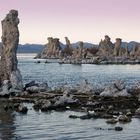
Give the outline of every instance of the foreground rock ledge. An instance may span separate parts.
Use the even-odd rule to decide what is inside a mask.
[[[88,82],[87,81],[83,84],[85,85],[81,84],[80,86],[73,88],[63,87],[53,90],[48,88],[47,84],[38,84],[34,82],[31,82],[25,86],[24,90],[25,90],[23,93],[15,96],[9,96],[11,97],[6,99],[8,106],[10,102],[12,106],[14,106],[18,103],[25,103],[23,102],[33,103],[34,110],[49,111],[54,110],[61,111],[65,111],[67,110],[85,112],[85,115],[81,116],[70,116],[70,118],[89,119],[95,118],[99,118],[110,119],[105,122],[110,123],[125,122],[130,122],[132,117],[140,117],[140,86],[136,86],[128,90],[122,81],[117,81],[114,83],[106,87],[102,90],[97,91],[93,89],[90,87]],[[85,88],[82,91],[81,85]],[[10,106],[10,107],[7,108],[15,108]]]
[[[11,10],[6,16],[4,20],[2,20],[2,48],[0,64],[0,86],[5,86],[5,84],[9,84],[12,88],[17,89],[22,89],[22,80],[20,72],[17,67],[17,56],[16,58],[17,49],[19,41],[19,36],[18,23],[19,25],[18,11],[14,10]]]

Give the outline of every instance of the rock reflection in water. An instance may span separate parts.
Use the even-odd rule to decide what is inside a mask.
[[[13,112],[9,111],[6,112],[2,107],[3,105],[2,101],[0,101],[0,105],[1,103],[0,108],[0,139],[5,140],[10,140],[15,137],[14,134],[16,128],[14,126],[14,118],[15,120]]]

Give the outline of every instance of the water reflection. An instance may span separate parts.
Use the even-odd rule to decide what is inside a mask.
[[[10,140],[14,138],[15,137],[14,133],[16,128],[14,126],[14,118],[15,118],[13,113],[11,111],[7,111],[7,112],[2,108],[4,107],[2,107],[4,103],[1,101],[0,102],[0,139],[5,140]]]

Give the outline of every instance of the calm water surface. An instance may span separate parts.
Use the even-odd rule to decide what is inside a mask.
[[[122,124],[110,125],[106,124],[104,119],[100,119],[82,120],[78,119],[74,120],[67,117],[72,114],[76,114],[80,115],[83,113],[71,112],[70,111],[64,112],[53,112],[45,113],[37,112],[32,109],[32,104],[28,104],[29,110],[27,115],[22,115],[18,113],[12,112],[5,112],[0,106],[0,139],[5,140],[103,140],[101,139],[108,140],[140,140],[140,119],[133,119],[131,123],[126,124]],[[140,65],[98,65],[100,66],[94,65],[60,65],[56,63],[50,63],[46,64],[42,62],[43,63],[37,64],[33,62],[37,61],[31,58],[33,57],[21,55],[23,56],[19,58],[19,67],[23,76],[24,83],[32,80],[43,81],[47,81],[50,87],[54,87],[61,86],[66,84],[71,85],[77,84],[79,82],[83,79],[89,79],[90,83],[97,87],[110,83],[117,79],[123,79],[128,87],[136,81],[140,79]],[[120,125],[124,128],[122,132],[116,132],[112,130],[106,130],[113,127]],[[103,128],[105,130],[98,130],[99,127]]]

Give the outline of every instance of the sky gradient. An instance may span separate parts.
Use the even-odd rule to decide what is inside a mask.
[[[64,39],[65,36],[68,36],[71,42],[76,42],[81,40],[92,43],[99,43],[102,37],[103,39],[105,34],[108,34],[111,38],[114,43],[115,38],[119,37],[123,39],[123,41],[130,41],[134,40],[140,42],[140,28],[139,30],[140,24],[140,0],[0,0],[0,20],[2,20],[5,16],[11,9],[15,9],[19,11],[20,25],[19,23],[20,37],[20,43],[24,44],[25,43],[34,43],[45,44],[47,41],[47,37],[51,36],[60,38],[60,41],[65,42]],[[1,35],[1,27],[0,29],[0,37]]]

